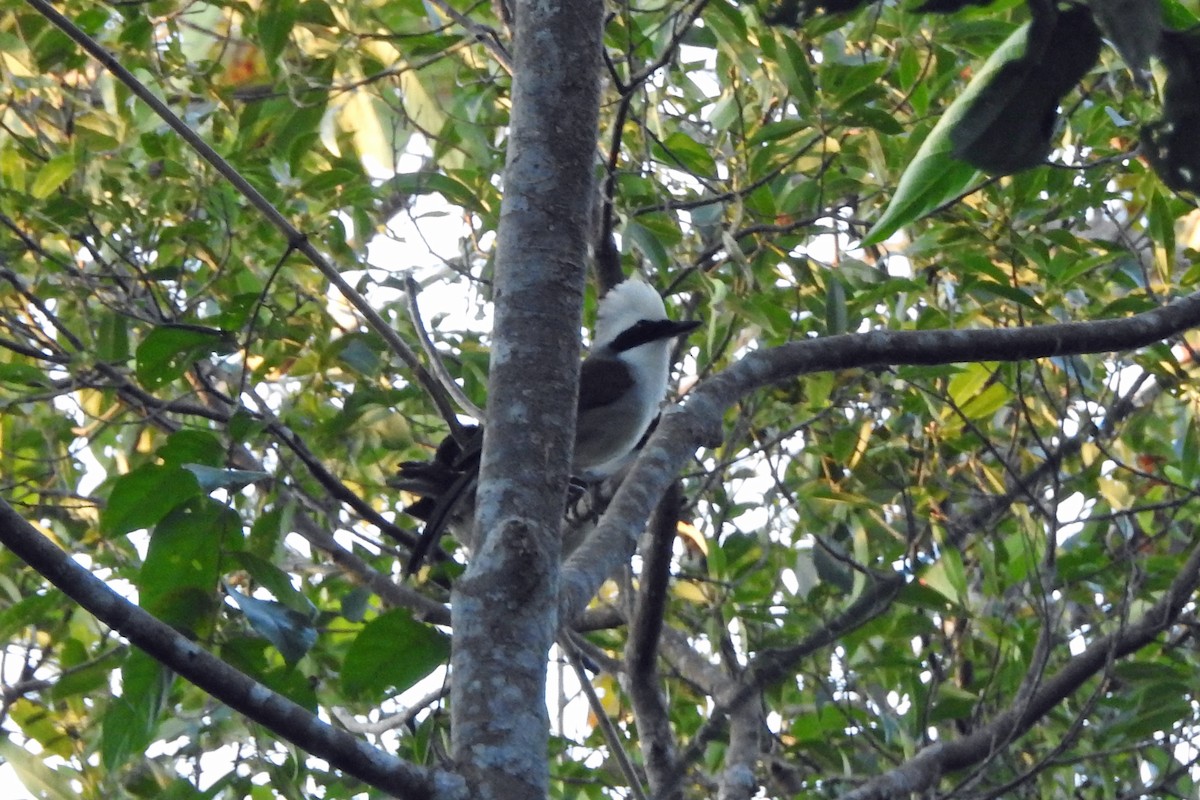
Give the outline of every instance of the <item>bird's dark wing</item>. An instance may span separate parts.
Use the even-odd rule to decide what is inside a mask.
[[[447,436],[440,444],[432,460],[401,463],[398,477],[388,482],[392,486],[419,495],[422,499],[406,508],[406,513],[425,521],[424,525],[404,567],[405,578],[415,572],[431,549],[436,546],[458,502],[469,492],[474,492],[477,480],[482,443],[482,427],[466,430],[467,435],[461,442]],[[633,379],[630,371],[624,363],[615,359],[593,359],[583,361],[581,367],[579,413],[612,404],[633,387]]]
[[[478,426],[467,426],[462,442],[448,436],[440,443],[432,460],[403,462],[396,477],[388,482],[390,486],[418,495],[421,499],[405,508],[405,513],[426,522],[403,570],[406,577],[418,568],[432,547],[436,546],[458,502],[465,492],[473,491],[478,472],[482,441],[482,428]]]
[[[451,465],[455,469],[460,471],[471,468],[477,469],[482,449],[483,429],[482,425],[469,425],[463,427],[463,438],[460,443],[448,435],[439,446],[435,459]]]
[[[579,413],[612,404],[633,386],[632,374],[625,364],[615,359],[590,359],[583,362],[581,368],[579,401],[577,411]]]
[[[429,550],[438,542],[455,507],[465,493],[474,491],[478,475],[477,468],[459,473],[455,480],[436,497],[423,499],[416,505],[422,505],[432,499],[432,506],[428,508],[428,515],[426,521],[403,569],[403,577],[407,578],[419,568]]]

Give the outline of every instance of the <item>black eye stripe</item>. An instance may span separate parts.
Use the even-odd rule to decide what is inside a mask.
[[[691,330],[695,326],[688,323],[678,323],[668,319],[662,320],[641,320],[617,336],[610,345],[611,349],[616,352],[623,352],[634,348],[646,343],[676,336]]]

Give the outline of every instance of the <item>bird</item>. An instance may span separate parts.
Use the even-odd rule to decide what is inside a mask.
[[[699,320],[671,320],[661,297],[649,283],[632,277],[611,288],[599,301],[593,345],[581,364],[575,440],[571,470],[572,479],[590,486],[614,475],[630,462],[657,417],[667,389],[672,348],[679,337],[688,335],[703,323]],[[447,436],[439,446],[432,461],[407,461],[400,465],[398,476],[389,484],[423,498],[405,509],[406,513],[426,522],[404,568],[404,576],[412,575],[455,515],[468,521],[471,515],[459,500],[473,495],[478,475],[483,429],[469,425],[459,440]]]

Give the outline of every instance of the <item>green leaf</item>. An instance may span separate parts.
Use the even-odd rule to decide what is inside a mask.
[[[928,610],[937,613],[943,613],[948,610],[949,605],[945,595],[921,581],[908,582],[897,596],[897,602],[924,610]]]
[[[200,464],[185,463],[180,465],[195,476],[202,490],[208,492],[224,488],[237,491],[253,483],[269,478],[270,474],[265,472],[233,469],[222,469]]]
[[[236,668],[284,696],[315,713],[318,705],[313,685],[304,671],[288,664],[280,665],[277,658],[267,652],[273,647],[261,636],[231,636],[223,642],[220,653],[222,658]]]
[[[236,512],[209,498],[198,498],[192,502],[174,509],[155,526],[138,580],[140,605],[155,616],[182,631],[195,635],[206,632],[218,607],[217,591],[222,554],[227,550],[237,549],[241,539],[241,522]]]
[[[0,383],[12,384],[16,389],[49,386],[52,382],[40,368],[31,365],[18,363],[0,363]]]
[[[660,239],[648,227],[636,222],[630,222],[625,229],[625,234],[636,249],[657,269],[665,269],[670,262],[670,254]]]
[[[69,152],[54,157],[45,163],[38,171],[30,188],[30,193],[34,199],[42,200],[47,198],[57,190],[74,172],[76,167],[74,155]]]
[[[100,519],[100,531],[107,536],[118,536],[138,529],[151,527],[173,509],[200,494],[200,487],[195,477],[187,471],[176,466],[145,465],[117,478]]]
[[[114,313],[104,316],[100,325],[97,340],[97,355],[105,361],[113,363],[123,363],[129,359],[130,353],[127,320],[121,315]]]
[[[922,582],[940,593],[955,604],[961,605],[967,597],[967,587],[964,567],[961,556],[958,551],[950,547],[946,547],[941,550],[938,560],[923,574]]]
[[[924,141],[903,174],[888,206],[863,240],[864,247],[882,242],[900,228],[928,214],[964,192],[978,177],[978,170],[956,155],[955,133],[975,110],[974,106],[1000,71],[1025,55],[1029,46],[1030,22],[1017,29],[995,50],[959,97],[946,110]]]
[[[303,193],[319,196],[335,193],[344,186],[359,179],[360,175],[348,169],[336,168],[318,174],[307,180],[302,187]]]
[[[808,108],[815,104],[816,91],[812,72],[809,65],[807,56],[790,33],[779,35],[785,56],[778,64],[792,97]]]
[[[36,755],[18,746],[9,737],[2,737],[0,741],[0,757],[14,772],[25,790],[41,800],[77,800],[80,795],[71,783],[79,778],[65,767],[60,770],[47,766],[40,755]]]
[[[211,353],[230,353],[236,350],[236,341],[223,331],[192,326],[160,326],[151,331],[139,345],[136,352],[136,372],[139,382],[148,389],[158,388],[182,376],[194,362]]]
[[[267,62],[273,62],[279,57],[288,40],[295,21],[296,12],[295,3],[288,0],[267,0],[257,18],[258,34]]]
[[[355,588],[342,597],[341,604],[341,616],[352,622],[362,622],[365,618],[372,592],[367,586],[360,586]]]
[[[10,605],[0,612],[0,641],[12,641],[19,632],[31,626],[40,627],[45,623],[46,613],[61,609],[65,604],[65,597],[58,589],[51,589],[42,593],[29,595]]]
[[[230,419],[227,431],[234,441],[245,441],[256,436],[266,429],[266,423],[256,416],[239,409]]]
[[[710,177],[716,173],[716,162],[711,152],[682,131],[675,131],[666,137],[661,144],[656,143],[654,149],[657,156],[669,167],[682,168],[695,175]]]
[[[948,720],[960,720],[969,718],[979,705],[980,699],[976,694],[948,684],[942,684],[939,688],[936,702],[929,718],[930,723]]]
[[[1018,287],[1012,286],[1006,283],[1001,283],[984,279],[974,279],[964,282],[964,290],[978,297],[989,299],[994,296],[1005,298],[1023,307],[1042,312],[1042,307],[1030,293]]]
[[[958,370],[948,383],[947,388],[948,395],[955,405],[962,407],[972,400],[992,378],[995,370],[995,364],[973,363],[964,366]]]
[[[994,383],[972,398],[961,407],[963,414],[969,419],[975,420],[989,417],[999,410],[1012,402],[1012,394],[1002,383]]]
[[[331,348],[331,352],[337,356],[340,360],[364,376],[372,377],[378,375],[381,367],[380,344],[378,337],[371,336],[364,334],[350,334],[339,339]]]
[[[317,632],[311,616],[300,613],[276,601],[262,600],[244,594],[226,584],[226,591],[246,617],[253,629],[275,646],[289,664],[295,664],[310,650],[317,640]]]
[[[952,156],[953,146],[948,134],[948,127],[942,131],[942,122],[950,116],[948,111],[925,140],[903,174],[891,199],[883,214],[872,227],[863,241],[863,247],[881,243],[902,227],[927,215],[961,194],[979,177],[979,171]]]
[[[275,552],[277,546],[281,538],[291,531],[294,512],[293,506],[287,504],[270,508],[261,513],[253,522],[247,542],[247,548],[260,556],[266,557]]]
[[[71,697],[95,698],[96,693],[105,693],[111,685],[115,662],[110,659],[100,659],[78,665],[58,678],[49,692],[55,700],[64,700]]]
[[[234,555],[236,560],[251,576],[257,583],[270,592],[280,602],[303,615],[308,619],[315,619],[318,612],[315,606],[302,592],[295,588],[289,575],[266,559],[247,551],[240,551]]]
[[[801,120],[783,120],[781,121],[771,122],[763,126],[750,138],[749,143],[755,145],[786,139],[798,133],[811,130],[811,124]]]
[[[1168,199],[1161,190],[1152,194],[1150,206],[1147,216],[1148,226],[1156,244],[1167,252],[1175,252],[1175,233],[1176,215],[1171,212]]]
[[[402,692],[429,674],[448,659],[450,650],[449,639],[432,627],[414,620],[409,611],[397,609],[381,615],[367,624],[359,633],[348,650],[342,669],[342,686],[347,695],[367,699],[381,699],[387,691]]]
[[[1178,462],[1180,466],[1182,483],[1188,486],[1194,486],[1200,459],[1200,431],[1198,431],[1195,418],[1191,417],[1188,422],[1187,428],[1181,442],[1176,443],[1179,454]],[[1189,405],[1189,412],[1193,409]]]
[[[307,0],[300,4],[297,10],[297,20],[301,22],[319,25],[327,27],[333,27],[337,25],[337,19],[328,3],[317,0]]]
[[[1134,716],[1123,724],[1113,727],[1118,730],[1129,740],[1136,740],[1161,732],[1171,730],[1179,721],[1189,719],[1192,715],[1191,700],[1183,690],[1185,688],[1176,682],[1170,682],[1165,685],[1149,688],[1144,692],[1142,706]]]
[[[877,108],[862,107],[848,111],[847,123],[872,128],[888,136],[895,136],[902,135],[905,129],[892,114]]]
[[[854,576],[851,566],[844,561],[837,558],[824,546],[816,546],[812,548],[813,566],[821,582],[835,587],[844,594],[852,591],[854,586]]]
[[[12,191],[24,191],[26,184],[26,164],[16,147],[2,147],[0,151],[0,181]]]
[[[157,449],[157,454],[165,463],[181,466],[185,464],[203,464],[216,467],[226,459],[226,450],[219,439],[208,431],[189,429],[184,429],[172,433],[167,439],[166,443]]]
[[[818,742],[827,741],[829,736],[844,729],[846,722],[846,716],[834,705],[826,705],[810,713],[798,715],[791,724],[790,733],[799,742]]]
[[[110,773],[115,772],[135,753],[142,753],[153,739],[166,697],[174,678],[174,673],[142,651],[134,649],[122,666],[122,695],[112,699],[104,715],[100,747],[103,764]]]
[[[1200,18],[1197,14],[1195,8],[1178,0],[1164,0],[1161,4],[1164,21],[1169,28],[1181,31],[1186,30],[1200,24]]]
[[[1119,662],[1113,665],[1113,674],[1123,681],[1141,683],[1150,686],[1154,684],[1176,684],[1190,680],[1191,675],[1188,667],[1180,664],[1164,662],[1153,662],[1142,660]]]
[[[469,210],[485,210],[479,208],[479,199],[473,190],[461,182],[447,175],[429,172],[418,172],[416,173],[402,173],[395,176],[390,183],[397,191],[407,194],[419,194],[440,193],[448,202]]]
[[[846,297],[846,292],[843,282],[835,275],[830,274],[826,287],[826,328],[828,336],[846,333],[848,329],[848,315]]]

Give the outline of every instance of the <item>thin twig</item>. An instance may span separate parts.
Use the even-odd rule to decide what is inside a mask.
[[[417,300],[420,288],[410,272],[404,276],[408,303],[408,311],[419,341],[429,363],[431,370],[439,385],[459,406],[468,415],[480,421],[484,418],[484,411],[476,406],[448,372],[424,325]],[[464,441],[462,425],[458,421],[456,416],[445,419],[456,441]]]
[[[430,4],[460,25],[491,52],[499,64],[507,73],[512,74],[512,57],[501,41],[499,33],[495,29],[472,20],[452,7],[446,0],[429,0]]]
[[[631,761],[618,733],[591,684],[590,678],[582,665],[582,661],[572,642],[565,637],[561,637],[558,644],[574,670],[583,692],[607,742],[610,750],[625,776],[632,795],[637,800],[648,800],[639,776]]]
[[[448,696],[450,685],[446,682],[402,711],[394,714],[390,714],[373,721],[359,721],[350,711],[337,707],[330,708],[330,713],[340,726],[353,733],[372,735],[379,735],[412,724],[420,713],[432,705],[443,700]]]

